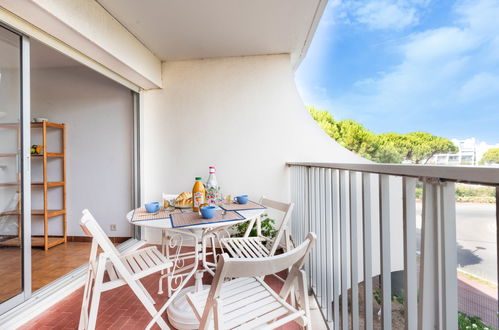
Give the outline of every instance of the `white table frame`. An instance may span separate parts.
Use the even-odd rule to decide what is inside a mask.
[[[265,209],[255,209],[251,210],[237,211],[246,219],[227,222],[220,222],[187,227],[173,228],[170,219],[150,220],[132,222],[133,210],[128,213],[126,217],[131,224],[147,228],[153,228],[165,230],[170,237],[168,244],[163,252],[173,263],[172,269],[167,273],[160,276],[159,283],[158,294],[163,294],[163,279],[167,277],[168,295],[168,299],[151,321],[146,329],[148,329],[155,324],[155,320],[162,315],[190,279],[195,276],[196,280],[194,285],[196,291],[201,290],[203,286],[202,281],[205,271],[214,276],[214,270],[216,265],[215,238],[223,233],[229,234],[227,229],[231,226],[258,218],[265,212]],[[183,246],[185,236],[192,238],[194,251],[181,253],[180,252]],[[207,239],[211,238],[212,249],[213,253],[207,253]],[[176,282],[180,277],[181,281],[178,286],[172,289],[172,282]],[[207,262],[206,255],[213,255],[214,262]],[[177,254],[170,256],[169,251],[170,248],[176,249]],[[194,263],[186,265],[185,260],[194,259]],[[203,269],[199,269],[199,262],[201,261]]]

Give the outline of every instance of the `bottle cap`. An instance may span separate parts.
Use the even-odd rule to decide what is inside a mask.
[[[198,181],[202,180],[202,177],[196,177],[195,180]]]

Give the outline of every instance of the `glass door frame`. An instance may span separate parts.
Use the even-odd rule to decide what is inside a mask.
[[[19,36],[21,40],[20,56],[21,72],[20,94],[21,96],[20,123],[21,129],[21,155],[19,164],[21,176],[21,195],[22,243],[21,247],[22,253],[22,291],[17,295],[4,302],[0,302],[0,315],[27,300],[31,297],[32,293],[31,282],[31,164],[30,147],[31,133],[30,122],[31,114],[30,91],[30,41],[29,37],[5,25],[0,22],[0,29],[5,29]]]

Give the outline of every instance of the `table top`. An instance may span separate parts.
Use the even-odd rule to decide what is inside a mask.
[[[227,222],[221,222],[205,224],[200,224],[195,226],[174,228],[172,226],[170,218],[164,219],[149,220],[137,221],[133,222],[131,221],[133,214],[134,210],[131,210],[126,216],[127,220],[134,225],[152,228],[182,230],[215,228],[223,226],[232,225],[240,223],[254,219],[258,217],[263,214],[267,210],[263,209],[254,209],[252,210],[237,211],[237,212],[246,218],[246,219]]]

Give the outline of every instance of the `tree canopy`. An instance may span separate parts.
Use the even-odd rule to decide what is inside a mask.
[[[492,148],[485,152],[480,162],[482,164],[491,164],[489,163],[495,164],[499,164],[499,148]]]
[[[424,132],[414,132],[406,134],[390,133],[376,134],[366,129],[363,125],[352,120],[344,120],[336,121],[328,111],[324,111],[318,110],[312,107],[308,107],[309,112],[326,133],[347,149],[359,154],[364,157],[379,163],[400,163],[404,161],[418,164],[427,161],[435,154],[440,153],[457,152],[457,148],[450,140]]]

